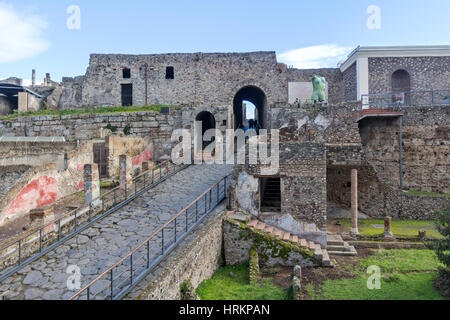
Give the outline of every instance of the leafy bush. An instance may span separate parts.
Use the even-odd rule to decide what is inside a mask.
[[[131,127],[130,125],[126,125],[124,128],[123,133],[127,136],[131,134]]]
[[[106,125],[106,129],[107,129],[114,133],[115,132],[117,131],[117,127],[116,126],[112,126],[109,122],[107,126]]]
[[[436,226],[439,232],[444,238],[436,242],[431,245],[434,249],[438,258],[445,266],[439,268],[439,276],[436,282],[437,285],[442,291],[446,296],[450,296],[450,225],[450,205],[445,211],[439,213],[439,219],[436,224]]]

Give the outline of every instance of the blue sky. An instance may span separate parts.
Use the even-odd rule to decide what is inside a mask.
[[[38,81],[42,81],[46,72],[51,72],[53,80],[60,80],[62,76],[74,76],[84,74],[89,61],[89,53],[130,53],[135,54],[177,52],[239,52],[268,50],[277,52],[279,61],[298,67],[335,67],[339,61],[358,45],[450,45],[450,0],[339,0],[306,1],[298,0],[275,1],[233,0],[222,1],[208,0],[172,1],[136,0],[120,1],[90,0],[43,0],[39,1],[23,0],[0,0],[0,79],[15,76],[30,80],[32,68],[36,68]],[[81,11],[81,29],[69,30],[65,24],[69,16],[66,11],[70,5],[77,5]],[[370,5],[377,5],[381,11],[381,28],[377,30],[368,30],[366,23],[370,15],[366,11]]]

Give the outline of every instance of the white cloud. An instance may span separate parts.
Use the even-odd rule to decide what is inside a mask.
[[[324,45],[313,46],[290,50],[279,54],[278,58],[280,62],[285,62],[288,66],[292,65],[296,68],[300,68],[304,69],[311,68],[315,68],[336,67],[340,60],[344,60],[352,50],[352,48],[346,47],[341,47],[334,44],[322,44]]]
[[[48,25],[45,19],[39,16],[29,12],[20,12],[16,10],[10,5],[4,3],[0,3],[0,63],[19,61],[36,55],[48,49],[51,44],[43,36],[43,32]]]

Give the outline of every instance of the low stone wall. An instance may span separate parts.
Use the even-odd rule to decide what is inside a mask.
[[[168,263],[161,272],[157,275],[149,286],[145,289],[145,293],[141,295],[140,299],[147,300],[177,300],[181,298],[180,291],[180,287],[183,282],[190,282],[195,289],[200,283],[212,277],[215,272],[218,268],[222,247],[222,223],[226,212],[222,212],[212,219],[200,232],[189,244],[177,253],[175,258]]]
[[[237,265],[249,261],[250,257],[250,250],[255,249],[258,254],[260,266],[272,267],[277,265],[286,266],[293,266],[298,265],[302,267],[309,267],[322,265],[320,261],[315,260],[314,253],[299,246],[281,241],[270,235],[261,233],[257,231],[252,230],[244,224],[227,218],[223,223],[223,232],[225,261],[227,265]]]
[[[35,166],[44,165],[50,163],[57,163],[60,169],[63,167],[64,161],[64,154],[71,151],[75,150],[78,145],[74,142],[32,142],[28,141],[14,142],[2,142],[0,144],[0,166],[20,165]]]
[[[391,216],[398,219],[413,220],[428,220],[436,218],[436,211],[443,211],[449,204],[448,198],[444,196],[429,196],[413,195],[399,190],[380,181],[374,169],[366,163],[359,170],[358,178],[359,200],[359,210],[372,218],[382,218],[386,216]],[[350,208],[350,172],[351,168],[345,167],[327,168],[327,201],[335,203]]]
[[[6,136],[64,136],[68,141],[79,140],[85,140],[95,138],[101,138],[101,129],[103,129],[109,124],[116,127],[118,132],[122,132],[127,125],[131,127],[130,134],[145,137],[152,139],[170,138],[176,122],[181,117],[181,113],[173,109],[170,114],[166,115],[154,112],[137,112],[121,113],[99,114],[89,114],[50,116],[19,117],[13,120],[4,120],[0,121],[0,130]]]
[[[67,167],[62,170],[54,163],[51,163],[40,166],[34,166],[21,176],[0,200],[0,225],[8,223],[29,213],[30,210],[52,204],[59,199],[77,192],[84,189],[84,181],[83,170],[85,164],[93,163],[92,146],[92,142],[86,141],[78,149],[67,153]]]

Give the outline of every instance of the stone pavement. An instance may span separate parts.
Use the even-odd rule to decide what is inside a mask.
[[[25,267],[0,283],[0,292],[8,291],[7,300],[17,300],[21,299],[30,300],[50,300],[69,299],[77,290],[68,290],[67,281],[70,275],[67,271],[68,266],[76,266],[80,268],[81,274],[81,287],[86,285],[100,274],[122,258],[130,251],[168,221],[182,209],[188,205],[221,178],[231,173],[233,167],[229,165],[209,165],[204,164],[189,167],[152,189],[129,204],[96,223],[89,228],[31,264]],[[94,295],[106,290],[107,281],[101,280],[92,290]],[[159,235],[155,240],[155,246],[151,248],[152,254],[161,250],[161,245],[157,246]],[[173,238],[173,233],[168,232],[167,239]],[[184,228],[180,223],[176,230]],[[105,297],[98,295],[99,299]]]

